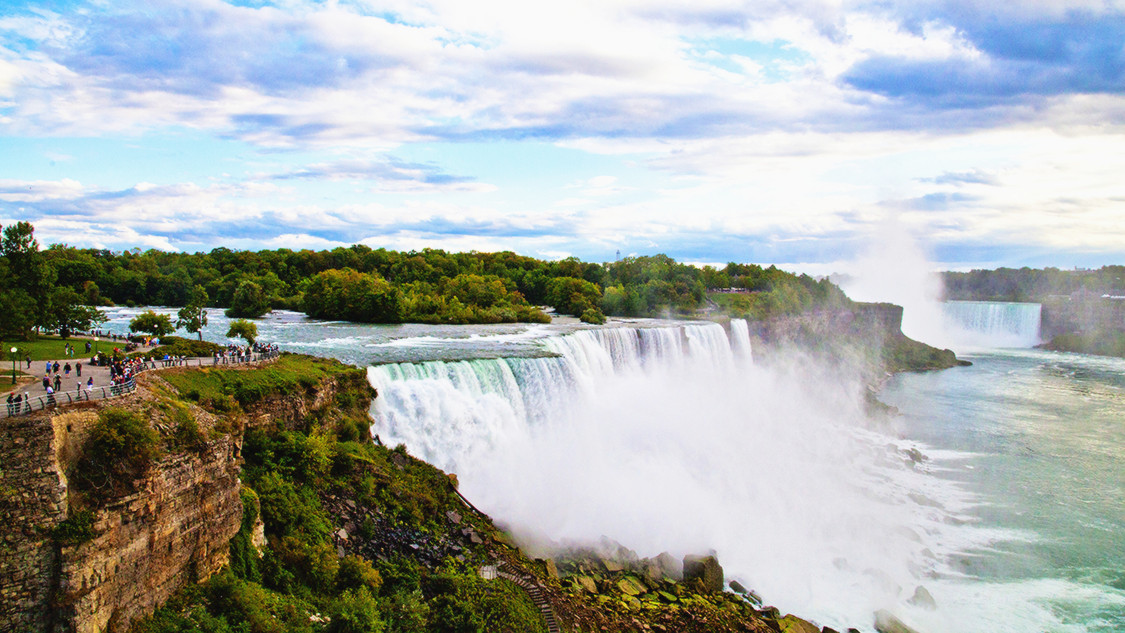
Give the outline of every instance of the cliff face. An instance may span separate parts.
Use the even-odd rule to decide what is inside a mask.
[[[1042,301],[1041,326],[1041,337],[1048,340],[1060,335],[1087,332],[1125,332],[1125,300],[1120,299],[1104,298],[1098,295],[1077,293],[1071,296],[1049,297]]]
[[[790,316],[780,316],[749,324],[755,348],[768,350],[790,347],[860,369],[871,383],[875,383],[887,372],[913,371],[948,368],[965,363],[958,360],[952,351],[938,349],[906,337],[901,331],[903,307],[886,303],[855,303],[853,309],[809,312]]]
[[[93,528],[99,536],[81,545],[61,547],[56,606],[56,631],[95,632],[125,629],[134,619],[149,613],[183,585],[207,578],[227,563],[228,543],[240,527],[242,512],[235,439],[228,436],[208,443],[203,452],[174,455],[158,463],[137,493],[112,501],[99,511]]]
[[[314,388],[265,398],[229,416],[227,429],[190,450],[171,450],[155,462],[129,495],[104,500],[93,506],[93,538],[76,545],[63,545],[52,533],[78,508],[66,478],[79,461],[90,430],[104,407],[122,407],[151,412],[154,386],[159,390],[161,377],[143,375],[136,395],[0,422],[0,544],[0,630],[34,633],[124,631],[133,620],[148,614],[184,585],[207,578],[228,562],[229,542],[238,531],[242,520],[239,473],[243,429],[251,428],[295,427],[305,423],[318,409],[331,402],[340,388],[335,377],[323,378]],[[215,419],[198,407],[187,407],[197,424],[206,430],[214,426]],[[172,425],[157,415],[151,424],[166,431]]]
[[[0,540],[4,546],[0,550],[0,631],[47,631],[50,622],[49,603],[57,575],[58,551],[47,532],[67,516],[67,484],[55,455],[55,439],[52,425],[42,418],[9,418],[0,423]]]

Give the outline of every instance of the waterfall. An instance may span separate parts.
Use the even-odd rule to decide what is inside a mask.
[[[730,322],[731,340],[731,346],[736,356],[741,356],[752,360],[752,353],[751,344],[749,336],[749,329],[747,321],[743,319],[732,319]]]
[[[1040,342],[1040,330],[1041,304],[1032,303],[959,301],[949,301],[942,304],[942,312],[945,329],[954,340],[971,345],[990,347],[1032,347]]]
[[[458,475],[463,493],[521,537],[542,547],[608,536],[646,556],[717,551],[729,579],[739,579],[778,606],[836,627],[865,626],[875,609],[900,607],[956,540],[949,533],[958,524],[937,506],[958,498],[954,492],[943,492],[923,473],[905,467],[899,440],[865,428],[861,383],[778,357],[767,368],[752,364],[747,322],[733,319],[729,335],[717,324],[587,329],[543,340],[550,357],[393,364],[369,367],[369,378],[380,394],[372,406],[373,430],[386,445],[405,444],[411,453]]]

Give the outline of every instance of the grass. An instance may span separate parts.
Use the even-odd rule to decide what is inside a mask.
[[[263,367],[250,371],[241,368],[221,365],[199,369],[167,372],[161,375],[184,397],[220,410],[228,408],[232,399],[240,405],[246,405],[272,395],[287,395],[314,388],[324,377],[352,372],[366,380],[363,370],[333,360],[300,355],[283,354],[278,360]]]
[[[68,342],[75,346],[74,360],[88,359],[89,355],[85,353],[85,339],[72,338],[64,340],[56,336],[40,336],[33,340],[26,341],[18,340],[6,340],[0,341],[0,356],[4,363],[8,363],[10,371],[11,355],[9,351],[13,346],[19,349],[18,358],[21,363],[29,353],[33,361],[60,360],[66,359],[65,346]],[[102,351],[111,351],[113,347],[113,341],[101,341],[97,348]],[[25,363],[21,365],[17,363],[17,368],[27,367]]]

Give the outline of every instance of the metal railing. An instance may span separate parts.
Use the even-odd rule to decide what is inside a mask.
[[[116,397],[136,390],[135,376],[128,380],[115,385],[77,389],[73,391],[57,392],[42,396],[30,397],[6,405],[6,411],[7,417],[30,414],[35,411],[81,402]]]
[[[6,403],[5,413],[7,417],[15,417],[50,408],[95,400],[107,399],[131,393],[136,390],[136,376],[143,372],[174,367],[234,365],[274,360],[280,356],[280,350],[270,350],[239,356],[235,355],[207,358],[203,357],[179,359],[147,359],[134,368],[129,379],[118,384],[96,387],[83,387],[70,391],[62,391],[42,396],[28,397],[18,402]]]

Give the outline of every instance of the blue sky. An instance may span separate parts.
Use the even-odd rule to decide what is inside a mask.
[[[872,248],[890,223],[919,242],[936,266],[1092,266],[1125,261],[1125,11],[1123,2],[1017,0],[1013,2],[792,0],[785,2],[606,0],[568,3],[404,1],[10,0],[0,7],[0,224],[32,220],[42,242],[120,249],[325,248],[359,242],[396,249],[509,250],[545,258],[570,256],[601,262],[621,254],[667,254],[689,262],[752,261],[828,273]]]

